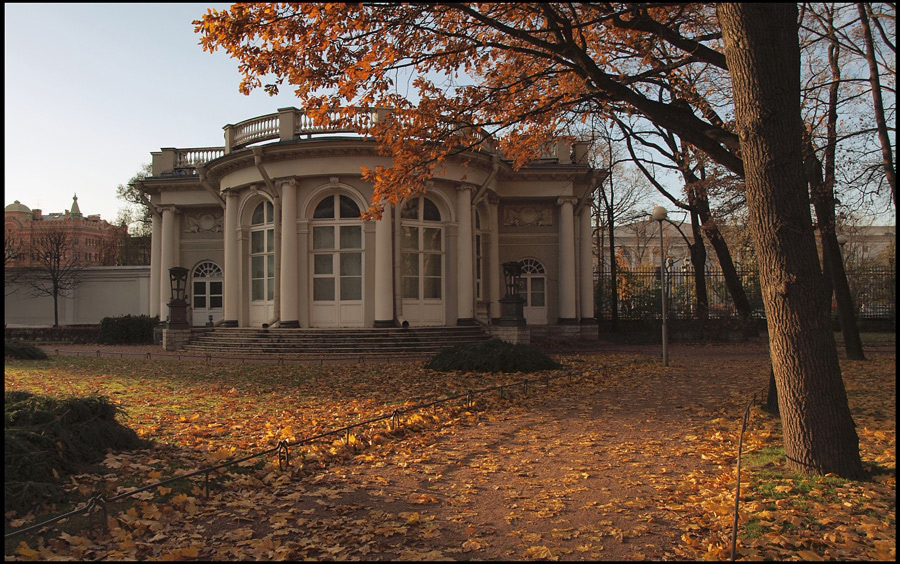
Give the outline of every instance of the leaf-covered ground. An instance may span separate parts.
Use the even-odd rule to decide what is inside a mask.
[[[762,345],[681,346],[672,347],[669,367],[662,367],[652,346],[647,354],[561,357],[565,378],[515,391],[511,399],[496,392],[478,398],[474,409],[430,409],[404,419],[401,431],[392,432],[387,424],[302,451],[295,447],[290,471],[281,472],[273,459],[259,465],[244,464],[213,477],[207,501],[202,479],[177,483],[110,507],[109,535],[92,528],[71,528],[61,535],[49,533],[7,543],[7,559],[155,559],[514,560],[725,559],[730,553],[735,484],[735,460],[741,416],[750,397],[767,384],[768,356]],[[523,375],[442,374],[422,369],[420,363],[310,367],[157,361],[153,362],[56,357],[49,363],[7,362],[4,388],[65,394],[106,393],[129,412],[128,424],[161,446],[147,451],[109,454],[99,471],[68,478],[78,500],[97,490],[110,495],[237,455],[269,448],[281,439],[293,440],[459,391],[521,380]],[[793,475],[784,471],[778,421],[754,406],[744,441],[738,559],[895,559],[895,355],[873,352],[865,362],[841,361],[866,465],[875,471],[873,481],[861,482]],[[40,516],[7,515],[7,524],[17,527],[40,521]]]

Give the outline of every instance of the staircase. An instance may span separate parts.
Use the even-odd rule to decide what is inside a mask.
[[[463,327],[355,329],[217,328],[198,334],[185,347],[186,352],[200,355],[215,354],[245,358],[256,357],[273,357],[356,358],[368,356],[384,357],[389,356],[418,357],[431,356],[448,347],[476,344],[490,338],[481,327]]]

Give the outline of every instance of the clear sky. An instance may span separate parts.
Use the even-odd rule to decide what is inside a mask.
[[[74,193],[82,212],[113,221],[126,203],[116,198],[116,187],[127,182],[162,147],[224,146],[222,126],[297,105],[289,87],[275,98],[259,90],[246,97],[238,92],[239,76],[236,62],[221,51],[212,54],[202,51],[191,22],[204,14],[208,8],[224,9],[229,4],[5,4],[5,120],[4,207],[15,200],[48,213],[70,209]]]

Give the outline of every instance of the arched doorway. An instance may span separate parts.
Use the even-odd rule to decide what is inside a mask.
[[[364,320],[363,293],[364,249],[363,223],[360,219],[360,207],[354,199],[345,194],[333,193],[322,198],[315,206],[311,223],[312,232],[310,257],[312,274],[310,319],[311,327],[362,327]]]
[[[401,209],[401,288],[403,317],[413,326],[443,325],[445,321],[444,300],[444,233],[441,212],[435,203],[426,196],[418,196],[407,201]]]
[[[541,325],[547,323],[546,293],[546,276],[545,269],[541,262],[532,258],[526,258],[519,261],[522,268],[519,294],[525,301],[523,311],[526,322],[530,325]]]
[[[211,261],[203,261],[192,270],[191,282],[192,326],[203,326],[211,320],[214,322],[223,317],[223,271],[217,264]]]

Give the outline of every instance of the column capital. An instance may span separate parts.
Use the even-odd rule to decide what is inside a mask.
[[[575,205],[579,199],[573,196],[562,196],[557,199],[557,205],[561,206],[565,204]]]
[[[458,192],[465,191],[474,191],[477,187],[476,185],[469,183],[467,183],[463,182],[456,185],[456,189]]]
[[[500,197],[495,193],[493,192],[489,192],[486,197],[487,202],[492,205],[498,205],[500,201]]]

